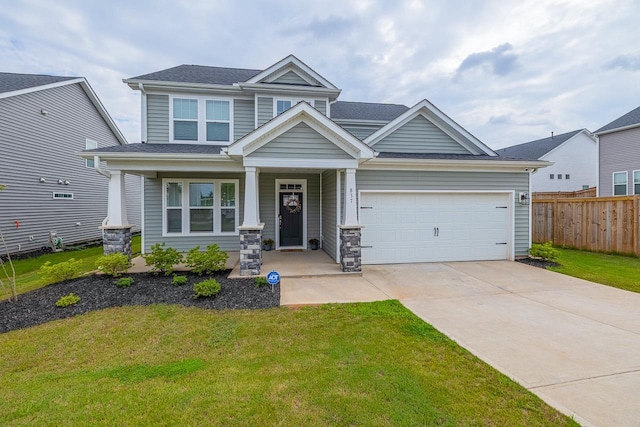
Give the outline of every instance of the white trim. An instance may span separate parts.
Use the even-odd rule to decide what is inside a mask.
[[[528,175],[528,194],[529,198],[528,211],[529,218],[528,219],[529,226],[528,227],[528,248],[532,248],[532,207],[533,203],[531,203],[532,194],[532,174],[535,172],[530,171]],[[514,234],[513,238],[515,243],[515,223],[514,226]],[[515,219],[515,212],[514,217]],[[515,192],[514,195],[515,197]]]
[[[96,149],[98,148],[98,142],[94,140],[87,138],[85,138],[85,150]],[[85,158],[85,167],[88,168],[95,169],[95,157],[91,157],[93,158]],[[91,165],[88,163],[91,162]]]
[[[490,170],[494,171],[527,172],[552,165],[552,162],[540,161],[513,161],[491,160],[466,160],[444,159],[420,159],[398,158],[382,158],[378,157],[361,164],[359,169],[392,170],[438,170],[481,171],[485,171]]]
[[[239,197],[239,179],[214,178],[210,179],[202,178],[162,178],[162,237],[182,236],[186,237],[197,236],[235,236],[239,235],[238,228],[240,226],[239,219],[240,204]],[[213,232],[189,232],[189,213],[190,209],[189,200],[189,183],[212,183],[214,186],[214,202],[212,208],[214,217],[213,218],[214,227]],[[180,183],[182,186],[181,204],[180,208],[182,213],[181,233],[167,232],[167,228],[166,213],[167,209],[166,200],[166,187],[167,183]],[[221,206],[220,200],[221,192],[221,183],[231,183],[235,184],[235,206],[233,207],[235,211],[235,232],[221,232],[221,210],[232,208],[230,207]]]
[[[245,82],[248,83],[259,83],[264,79],[279,71],[281,69],[286,69],[287,72],[293,66],[298,68],[303,72],[307,74],[319,83],[327,88],[333,89],[337,89],[335,86],[315,71],[301,61],[293,55],[289,55],[250,79]],[[306,81],[309,80],[302,78]]]
[[[508,218],[509,226],[507,234],[510,238],[507,249],[508,257],[507,259],[511,261],[515,260],[515,191],[511,190],[358,190],[358,211],[359,211],[363,193],[392,193],[396,194],[400,193],[405,194],[454,194],[458,195],[463,194],[496,194],[509,196],[507,198],[507,208],[509,212]]]
[[[281,114],[287,111],[295,106],[301,102],[306,102],[313,107],[316,100],[317,99],[311,98],[292,97],[288,96],[274,96],[272,99],[273,104],[272,108],[273,118],[279,115],[277,112],[277,101],[288,101],[292,104],[288,109],[284,110]]]
[[[86,78],[80,77],[53,83],[42,85],[11,91],[0,93],[0,99],[12,97],[39,91],[44,90],[55,88],[72,84],[81,83],[86,82]]]
[[[571,141],[575,138],[584,133],[585,135],[595,143],[597,143],[596,139],[588,130],[584,129],[582,129],[574,135],[566,140],[562,143],[552,149],[541,156],[540,156],[539,160],[543,160],[551,154],[558,150],[566,144]]]
[[[632,173],[632,189],[631,194],[634,195],[640,194],[635,192],[635,184],[636,186],[635,174],[638,173],[639,175],[639,179],[638,184],[640,184],[640,170],[633,170]]]
[[[141,201],[141,207],[140,205],[141,213],[141,253],[145,255],[145,237],[146,233],[145,226],[145,182],[146,180],[144,175],[140,175]]]
[[[148,122],[147,112],[148,106],[147,94],[142,83],[139,84],[139,89],[141,93],[141,142],[146,143],[148,138],[148,126],[147,122]]]
[[[616,132],[623,131],[640,127],[640,123],[637,123],[629,125],[620,127],[608,130],[594,133],[597,136],[604,135]]]
[[[268,167],[283,168],[295,168],[318,169],[353,168],[358,168],[358,161],[354,159],[309,159],[287,158],[250,157],[250,158],[243,158],[243,166],[261,167],[264,168]]]
[[[275,229],[275,234],[276,250],[281,249],[280,242],[279,211],[280,213],[280,194],[288,192],[289,190],[280,190],[280,184],[302,184],[302,190],[290,190],[296,192],[303,192],[303,203],[302,207],[303,219],[303,227],[302,246],[287,246],[283,249],[307,249],[307,215],[308,211],[307,200],[307,179],[275,179],[275,223],[274,221]]]
[[[341,171],[336,169],[336,222],[335,227],[336,239],[336,246],[335,259],[336,263],[340,263],[340,238],[339,225],[342,221],[341,214],[342,207],[341,188]]]
[[[206,96],[186,94],[169,94],[169,142],[173,144],[191,144],[214,145],[225,147],[234,142],[234,98],[226,96]],[[198,136],[197,140],[174,140],[174,120],[173,109],[174,99],[197,100],[197,119],[177,119],[185,121],[195,121],[197,124],[197,130]],[[206,118],[206,101],[225,101],[229,103],[229,141],[207,141],[206,136],[206,126],[208,121]],[[215,121],[222,123],[228,123],[225,121]]]
[[[321,172],[318,173],[319,177],[319,194],[320,192],[319,199],[319,234],[318,238],[319,244],[319,249],[323,248],[323,177]]]
[[[625,196],[629,195],[629,187],[628,189],[629,181],[628,171],[618,171],[616,172],[612,172],[612,196],[616,197],[617,196]],[[615,175],[618,174],[622,174],[624,173],[625,175],[625,194],[617,195],[615,193],[615,185],[616,187],[615,180]]]
[[[600,182],[601,174],[601,167],[600,163],[601,161],[600,144],[600,140],[598,136],[596,134],[596,149],[597,157],[596,178],[596,197],[600,197],[601,191],[601,180]]]

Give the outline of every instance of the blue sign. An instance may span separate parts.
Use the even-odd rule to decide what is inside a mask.
[[[267,282],[272,285],[275,285],[279,283],[280,281],[280,275],[279,273],[275,271],[270,271],[266,276]]]

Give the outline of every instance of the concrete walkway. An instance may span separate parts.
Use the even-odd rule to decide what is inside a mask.
[[[285,305],[398,299],[412,311],[479,357],[539,396],[551,405],[574,418],[583,425],[610,426],[640,426],[640,294],[628,292],[508,261],[490,262],[414,264],[364,267],[362,277],[283,279],[281,287],[281,303]]]

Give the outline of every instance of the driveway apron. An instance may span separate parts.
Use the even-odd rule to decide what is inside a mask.
[[[561,411],[572,416],[583,425],[610,426],[640,426],[640,294],[620,290],[514,262],[512,261],[475,262],[366,266],[362,277],[384,294],[399,300],[413,312],[480,358],[515,380]]]

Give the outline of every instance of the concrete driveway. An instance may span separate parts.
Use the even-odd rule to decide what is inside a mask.
[[[313,278],[282,280],[282,304],[363,301],[397,298],[413,312],[486,362],[521,384],[561,411],[573,416],[583,425],[610,426],[640,426],[640,294],[623,291],[513,262],[497,261],[491,262],[440,263],[372,266],[365,266],[362,277],[328,278],[324,281]]]

